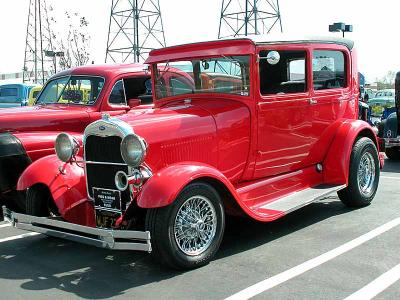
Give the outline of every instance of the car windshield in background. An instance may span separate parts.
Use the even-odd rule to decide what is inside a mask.
[[[104,85],[104,79],[100,77],[86,76],[71,76],[67,77],[63,77],[52,80],[46,85],[43,91],[38,98],[36,104],[46,104],[63,103],[68,104],[68,103],[84,105],[91,105],[95,103]]]
[[[179,95],[205,93],[216,93],[233,94],[245,96],[249,95],[250,88],[249,67],[249,56],[233,56],[227,57],[212,58],[196,59],[188,61],[181,61],[159,64],[157,66],[156,87],[156,95],[158,99]]]

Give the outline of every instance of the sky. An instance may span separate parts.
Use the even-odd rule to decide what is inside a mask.
[[[367,81],[371,82],[384,76],[389,70],[400,71],[400,39],[396,30],[400,31],[398,20],[398,13],[400,9],[400,0],[337,0],[333,1],[321,0],[280,0],[281,13],[284,33],[296,36],[327,36],[332,35],[340,37],[340,33],[328,33],[328,25],[335,22],[343,22],[354,25],[354,32],[346,33],[346,37],[355,41],[358,57],[358,70],[366,75]],[[222,0],[159,0],[166,38],[167,46],[199,41],[213,40],[217,39]],[[21,72],[23,65],[29,0],[1,0],[0,5],[0,31],[1,35],[0,50],[0,73]],[[89,21],[88,30],[91,36],[90,61],[97,63],[103,63],[105,58],[111,0],[47,0],[48,4],[54,6],[54,13],[60,28],[65,24],[63,13],[67,10],[78,13]]]

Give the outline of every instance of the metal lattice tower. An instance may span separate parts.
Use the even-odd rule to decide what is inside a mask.
[[[156,48],[165,47],[165,38],[159,3],[159,0],[112,0],[106,55],[105,62],[138,62],[143,61],[151,50]]]
[[[30,0],[29,7],[27,30],[23,74],[23,82],[31,82],[39,84],[43,84],[51,75],[55,73],[56,67],[54,58],[48,57],[47,58],[46,53],[53,52],[52,35],[49,21],[47,8],[45,0]]]
[[[242,36],[264,34],[270,33],[274,28],[279,26],[282,33],[282,24],[279,4],[279,0],[222,0],[222,5],[218,38],[222,38]]]

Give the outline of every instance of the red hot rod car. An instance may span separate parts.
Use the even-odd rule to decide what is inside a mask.
[[[0,200],[5,199],[15,198],[15,190],[18,178],[30,163],[44,156],[54,153],[54,141],[57,135],[62,132],[74,133],[78,138],[78,133],[82,133],[87,125],[100,118],[103,111],[114,116],[123,114],[140,104],[152,104],[150,73],[144,70],[145,65],[137,65],[111,65],[78,67],[58,73],[49,80],[37,100],[35,106],[2,110],[0,114]]]
[[[62,133],[56,139],[56,155],[45,157],[29,166],[19,179],[18,190],[27,191],[26,203],[28,215],[18,214],[4,208],[5,217],[17,227],[112,249],[128,249],[152,252],[160,260],[173,268],[192,268],[208,263],[217,251],[223,237],[226,213],[243,213],[259,221],[270,222],[336,191],[344,205],[355,207],[369,206],[377,191],[381,164],[376,136],[368,123],[358,120],[358,77],[355,52],[351,41],[340,39],[289,40],[268,42],[249,39],[235,39],[178,46],[152,51],[146,63],[151,65],[155,104],[147,110],[133,110],[119,118],[106,116],[86,127],[83,138],[84,156],[77,155],[78,144],[74,136]]]

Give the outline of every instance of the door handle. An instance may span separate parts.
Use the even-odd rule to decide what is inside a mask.
[[[312,105],[317,104],[317,100],[311,98],[310,100],[309,98],[309,104],[311,104]]]

